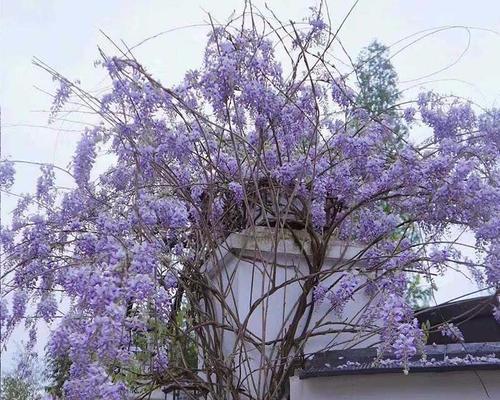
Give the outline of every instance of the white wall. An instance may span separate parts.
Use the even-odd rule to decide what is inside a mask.
[[[206,266],[212,284],[218,291],[223,292],[230,309],[237,315],[238,323],[242,323],[248,318],[247,330],[256,336],[257,341],[271,341],[283,337],[282,327],[287,327],[290,323],[296,306],[296,302],[302,292],[303,281],[297,281],[276,291],[250,312],[252,305],[266,293],[273,285],[272,274],[274,274],[274,285],[278,286],[287,280],[308,275],[309,271],[306,261],[300,250],[290,237],[284,237],[275,245],[274,231],[260,228],[253,232],[233,234],[221,248],[217,260]],[[278,356],[272,352],[272,346],[266,346],[264,354],[261,347],[257,348],[248,343],[243,347],[234,348],[236,335],[224,330],[222,345],[227,358],[234,358],[234,365],[238,365],[244,386],[258,386],[250,389],[256,396],[267,387],[266,377],[258,376],[261,363],[266,357],[273,358]],[[324,304],[316,304],[310,324],[310,328],[322,319],[326,322],[339,322],[344,318],[355,315],[367,303],[367,296],[361,291],[347,305],[342,316],[337,315],[331,311],[327,300]],[[337,336],[331,335],[310,337],[304,349],[305,354],[332,348],[338,348],[338,343],[349,342],[360,339],[350,333],[343,333]],[[324,261],[323,270],[338,268],[339,261],[352,258],[360,250],[354,246],[332,241]],[[217,319],[223,324],[237,326],[232,318],[218,309]],[[323,283],[327,286],[339,277],[343,272],[338,272]],[[371,341],[363,341],[356,347],[366,347],[376,339],[372,337]],[[300,325],[296,337],[303,333]],[[308,311],[301,322],[305,323]],[[303,238],[307,247],[307,237]],[[252,374],[255,379],[251,384]],[[338,328],[343,325],[333,325]],[[332,325],[320,329],[327,329]]]
[[[155,390],[151,395],[150,400],[164,400],[165,398],[165,394],[160,390]],[[167,400],[173,399],[172,398],[170,394],[168,398],[167,396]]]
[[[410,373],[407,377],[403,374],[387,374],[342,376],[315,378],[301,380],[297,377],[291,377],[291,400],[420,400],[484,400],[500,399],[500,371],[472,371],[432,373]]]

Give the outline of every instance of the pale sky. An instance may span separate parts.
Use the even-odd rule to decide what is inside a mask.
[[[236,0],[85,0],[0,0],[0,103],[2,110],[2,158],[54,163],[65,167],[69,162],[82,124],[73,122],[58,122],[51,126],[47,125],[47,113],[41,111],[50,109],[51,98],[34,87],[53,92],[55,87],[48,74],[32,65],[32,58],[36,56],[70,79],[80,79],[84,88],[102,91],[105,73],[92,65],[99,57],[97,45],[112,55],[112,48],[100,29],[118,43],[122,40],[130,47],[159,32],[174,30],[140,46],[134,53],[150,72],[167,84],[178,82],[186,70],[200,66],[208,27],[202,26],[173,30],[182,27],[206,24],[209,11],[216,21],[223,22],[234,10],[241,11],[243,2]],[[350,55],[355,58],[361,48],[375,38],[388,45],[421,31],[444,26],[457,26],[427,37],[395,56],[393,62],[399,75],[401,88],[413,88],[408,93],[409,98],[423,88],[470,98],[482,107],[500,106],[500,90],[498,74],[500,70],[500,18],[500,0],[360,0],[339,36]],[[267,4],[283,20],[301,20],[316,2],[304,0],[267,0]],[[457,275],[449,275],[439,282],[440,290],[435,294],[439,303],[475,288]],[[18,167],[17,181],[13,189],[16,193],[32,191],[38,174],[38,167]],[[342,20],[353,4],[353,0],[327,0],[334,27]],[[7,221],[14,200],[3,197],[2,220]],[[84,121],[81,115],[67,115],[69,120]],[[253,1],[260,9],[265,10],[264,1]],[[419,79],[448,67],[444,70],[424,79]]]

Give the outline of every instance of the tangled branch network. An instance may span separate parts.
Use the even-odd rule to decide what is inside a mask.
[[[60,84],[52,108],[54,118],[71,101],[80,103],[102,120],[98,127],[83,131],[69,170],[75,185],[70,191],[56,186],[56,168],[44,165],[34,193],[21,196],[9,225],[2,226],[3,292],[0,314],[4,344],[16,326],[23,323],[30,332],[30,345],[36,341],[37,321],[43,319],[54,326],[46,352],[54,360],[67,360],[63,389],[66,399],[124,399],[132,393],[142,399],[157,388],[181,383],[213,399],[279,399],[286,394],[288,378],[308,355],[307,344],[319,336],[328,337],[328,349],[369,341],[383,353],[391,353],[403,363],[420,351],[426,341],[407,299],[409,274],[420,274],[428,280],[451,269],[471,273],[483,287],[499,287],[500,192],[499,188],[500,110],[476,111],[471,103],[428,92],[411,101],[375,113],[359,105],[351,74],[340,73],[332,49],[338,37],[317,9],[303,23],[283,23],[251,7],[224,26],[212,25],[200,69],[187,71],[179,85],[166,88],[126,50],[117,57],[104,56],[100,65],[108,71],[111,89],[99,99],[40,63]],[[235,309],[221,277],[207,274],[207,263],[215,271],[224,271],[218,250],[234,232],[255,235],[266,232],[272,253],[286,236],[299,248],[307,272],[285,277],[280,275],[281,261],[269,255],[246,260],[260,266],[268,282],[243,312]],[[271,308],[262,324],[278,318],[281,324],[275,335],[249,329],[251,318],[274,293],[300,286],[285,316]],[[4,159],[0,165],[0,185],[7,192],[14,182],[15,163]],[[351,244],[353,249],[334,263],[324,261],[333,242]],[[425,126],[432,133],[424,142],[415,143],[406,132]],[[110,162],[105,173],[94,173],[96,158],[105,153]],[[345,314],[347,305],[365,299],[354,316]],[[472,232],[474,243],[463,243],[455,232]],[[475,258],[464,255],[464,249],[474,249]]]

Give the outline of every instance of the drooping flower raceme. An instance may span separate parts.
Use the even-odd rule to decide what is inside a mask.
[[[464,337],[462,333],[458,327],[452,323],[444,323],[446,324],[442,325],[438,328],[442,335],[450,338],[454,341],[458,342],[462,342],[464,341]]]

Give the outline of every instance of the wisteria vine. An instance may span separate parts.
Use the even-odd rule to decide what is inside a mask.
[[[317,9],[303,24],[283,23],[252,8],[226,25],[212,25],[201,68],[187,72],[182,82],[173,88],[162,85],[125,49],[116,57],[103,56],[102,67],[106,68],[113,88],[99,99],[39,62],[62,85],[53,102],[53,119],[70,98],[100,116],[101,124],[83,132],[68,173],[74,178],[74,189],[64,191],[56,186],[57,169],[44,165],[34,193],[21,196],[10,224],[2,227],[3,291],[0,313],[4,343],[16,325],[25,324],[35,342],[37,320],[42,319],[55,326],[47,350],[51,358],[71,361],[63,391],[67,399],[123,399],[133,391],[141,399],[159,387],[186,381],[213,399],[278,399],[286,390],[286,381],[307,341],[321,328],[301,323],[316,302],[332,304],[329,310],[358,335],[376,336],[381,354],[390,353],[405,361],[422,350],[425,336],[406,299],[409,272],[432,279],[433,274],[444,274],[448,268],[470,271],[483,287],[497,288],[500,281],[500,192],[499,188],[500,110],[477,110],[468,102],[428,92],[388,113],[375,114],[357,105],[352,74],[339,73],[331,49],[338,37]],[[272,343],[250,334],[226,304],[223,292],[205,275],[203,267],[232,232],[248,232],[264,227],[273,232],[306,233],[312,247],[304,252],[310,273],[300,278],[303,291],[281,336]],[[224,329],[238,332],[238,346],[264,347],[260,384],[238,373],[238,360],[225,355],[217,339]],[[322,261],[332,239],[355,244],[363,249],[354,257],[326,270]],[[341,318],[344,308],[358,291],[371,297],[355,323]],[[394,134],[395,125],[426,127],[433,134],[421,144]],[[14,163],[4,159],[0,165],[0,187],[7,192],[14,182]],[[105,172],[96,176],[93,168],[105,152],[113,160]],[[464,244],[449,235],[457,231],[473,232],[475,244]],[[217,307],[227,310],[234,323],[223,327],[215,315]],[[198,360],[194,366],[184,357],[190,341],[195,344]],[[440,328],[443,334],[464,340],[458,328],[451,324]],[[473,260],[462,254],[465,247],[473,247],[477,257]],[[340,271],[341,277],[334,286],[323,284]]]

